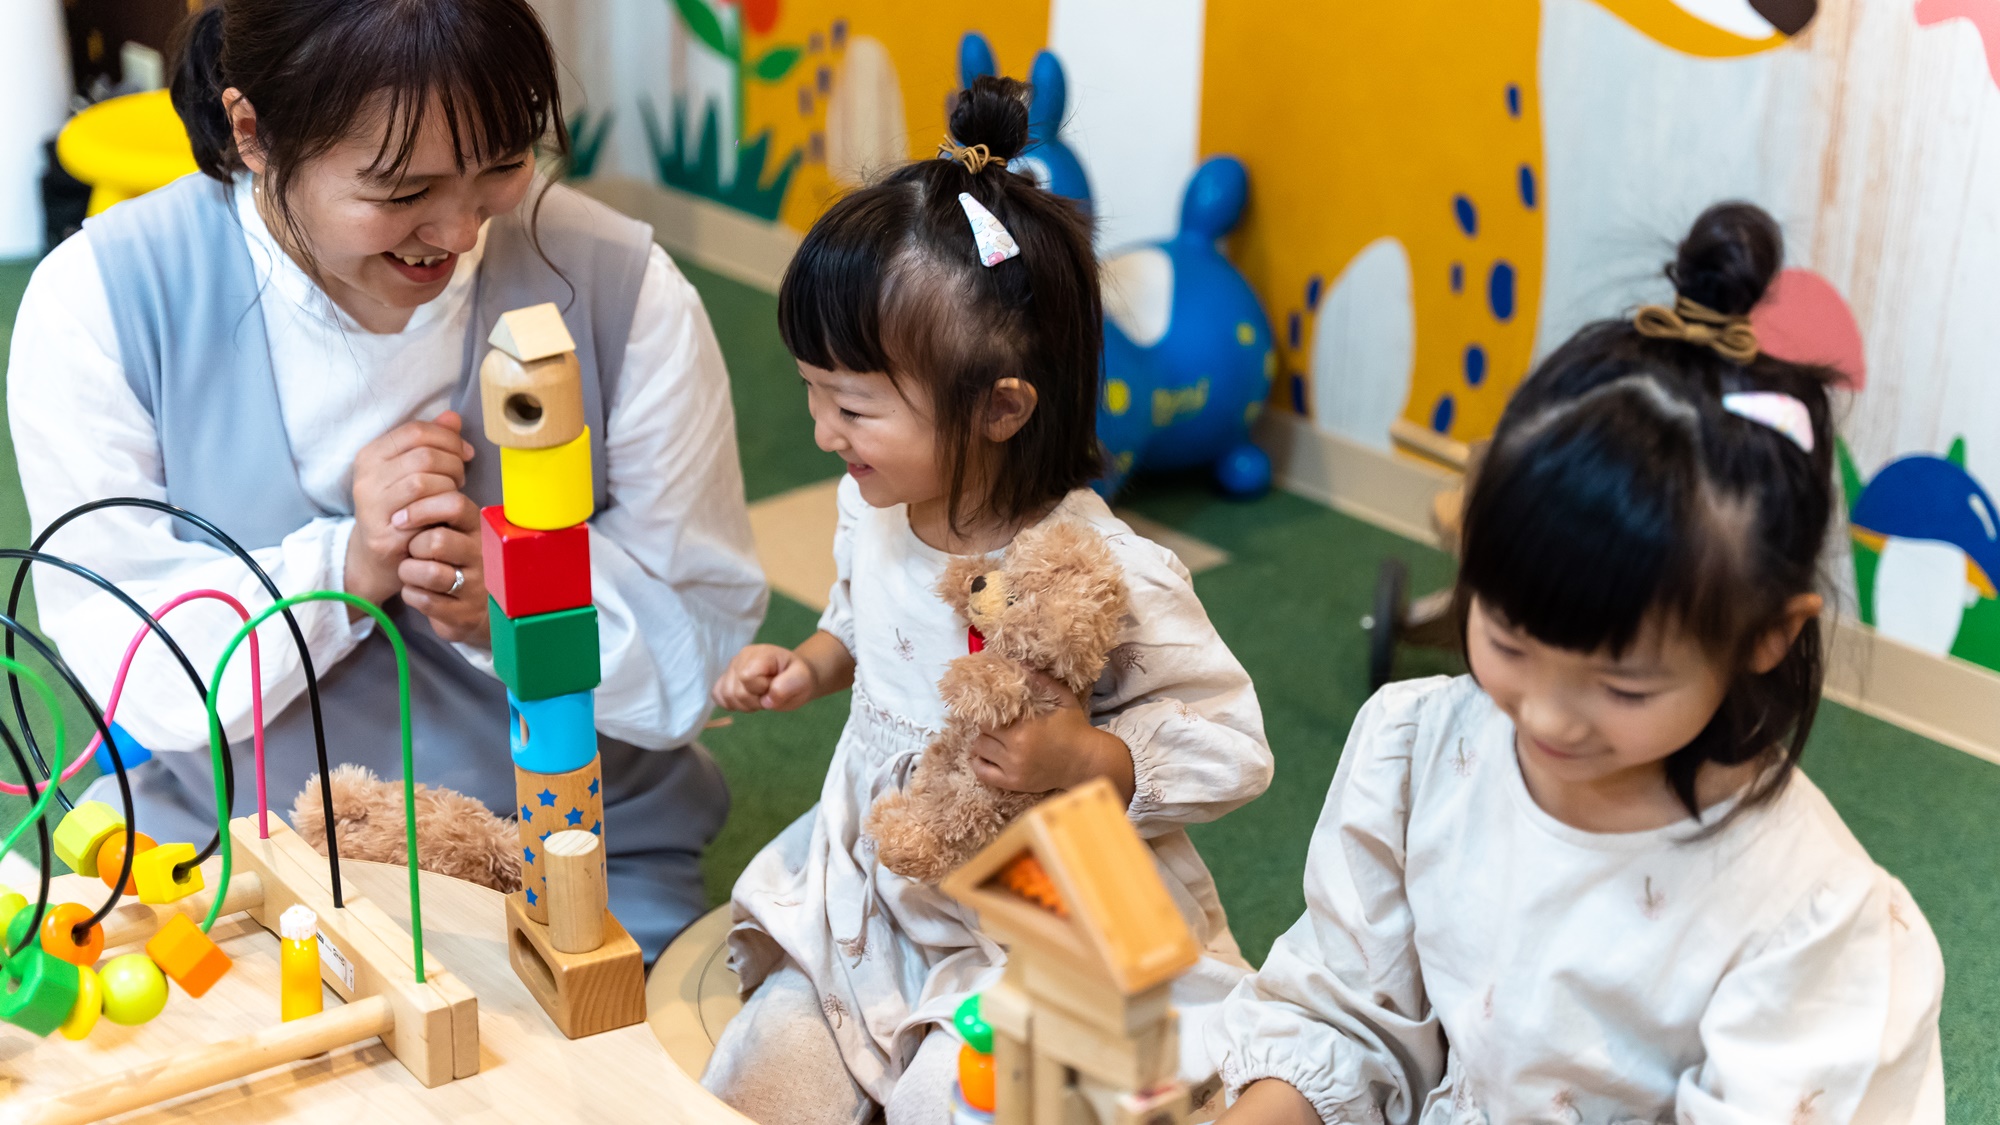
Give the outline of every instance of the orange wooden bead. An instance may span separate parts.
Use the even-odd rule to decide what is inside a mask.
[[[79,966],[89,966],[94,964],[103,951],[105,938],[102,926],[94,923],[89,926],[87,940],[79,945],[74,939],[74,927],[88,920],[92,912],[88,907],[74,903],[61,903],[50,907],[46,913],[41,928],[41,945],[50,955]]]
[[[961,1047],[958,1062],[958,1076],[961,1093],[967,1105],[983,1112],[994,1112],[996,1100],[996,1077],[994,1060],[991,1055],[980,1053],[968,1044]]]
[[[118,873],[124,865],[125,847],[125,836],[122,832],[113,835],[104,841],[97,854],[98,875],[107,886],[113,886]],[[157,846],[152,838],[141,832],[134,832],[134,854],[142,853]],[[123,891],[127,895],[137,895],[136,879],[128,878]]]
[[[192,997],[199,998],[232,967],[233,961],[187,915],[175,913],[145,945],[146,952],[165,974],[176,982]]]

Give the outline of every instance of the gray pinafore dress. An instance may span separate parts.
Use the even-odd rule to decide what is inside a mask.
[[[270,547],[314,518],[352,514],[322,510],[299,484],[275,385],[255,271],[228,188],[197,173],[107,211],[86,224],[110,303],[127,381],[156,423],[168,501],[204,516],[251,550]],[[607,507],[605,418],[619,375],[652,240],[651,229],[558,184],[541,201],[532,238],[525,217],[535,200],[490,221],[472,298],[473,308],[454,405],[478,454],[468,465],[465,493],[481,506],[500,503],[499,452],[484,437],[477,373],[486,335],[501,312],[550,300],[563,309],[581,367],[599,511]],[[727,789],[713,761],[699,745],[653,752],[601,735],[611,907],[651,958],[706,905],[698,858],[727,815]],[[383,608],[404,636],[410,663],[416,780],[469,794],[504,816],[515,809],[504,685],[470,665],[423,617],[392,598]],[[335,666],[317,668],[331,764],[354,761],[387,778],[401,776],[394,655],[379,629]],[[214,796],[208,754],[162,753],[132,772],[138,826],[158,839],[204,840],[214,829]],[[265,724],[269,793],[287,802],[316,771],[310,709],[303,695]],[[233,746],[237,816],[254,804],[252,747],[248,741]],[[204,540],[201,532],[176,521],[176,535]],[[92,794],[116,804],[106,777]],[[282,627],[267,643],[292,643]]]

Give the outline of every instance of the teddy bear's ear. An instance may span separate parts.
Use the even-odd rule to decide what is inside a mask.
[[[963,617],[968,609],[971,583],[974,579],[989,572],[992,567],[991,560],[983,556],[954,556],[946,567],[936,587],[936,591],[941,599]]]

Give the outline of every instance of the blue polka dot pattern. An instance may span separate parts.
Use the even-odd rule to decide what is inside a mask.
[[[1287,335],[1289,346],[1293,349],[1297,349],[1301,346],[1302,334],[1302,323],[1301,316],[1296,310],[1288,314],[1287,325]]]
[[[1477,210],[1469,198],[1461,194],[1454,197],[1453,206],[1456,220],[1462,232],[1469,237],[1476,236],[1478,225]]]
[[[1292,405],[1295,412],[1302,415],[1307,413],[1305,380],[1303,374],[1295,373],[1290,378],[1290,386]]]
[[[1504,322],[1510,320],[1515,310],[1515,271],[1510,264],[1503,260],[1495,262],[1489,275],[1488,292],[1489,307],[1497,320]]]
[[[1444,394],[1439,400],[1432,413],[1431,426],[1434,431],[1441,434],[1449,433],[1455,415],[1455,402],[1450,394]]]
[[[1476,343],[1467,347],[1464,354],[1464,375],[1469,386],[1477,387],[1482,383],[1487,371],[1487,356],[1482,347]]]
[[[1306,290],[1305,299],[1308,310],[1316,312],[1323,292],[1323,282],[1321,276],[1315,274],[1308,279]]]
[[[1522,164],[1519,169],[1518,175],[1520,196],[1524,206],[1531,211],[1537,207],[1537,181],[1534,171],[1530,165]]]
[[[1462,264],[1454,262],[1450,269],[1450,286],[1453,293],[1459,293],[1463,292],[1464,272]]]
[[[1510,83],[1506,88],[1505,95],[1507,109],[1510,116],[1518,119],[1521,114],[1521,91],[1519,85]]]

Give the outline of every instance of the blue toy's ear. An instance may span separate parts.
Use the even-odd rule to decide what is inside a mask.
[[[1215,156],[1203,163],[1191,178],[1184,194],[1181,218],[1182,234],[1192,233],[1218,239],[1236,225],[1247,201],[1247,172],[1241,162],[1231,156]]]
[[[1031,135],[1036,143],[1045,143],[1055,141],[1062,125],[1066,103],[1066,76],[1058,59],[1050,51],[1044,50],[1035,55],[1030,72],[1032,90],[1029,114]]]
[[[989,44],[981,34],[975,31],[968,31],[961,40],[959,48],[959,74],[961,86],[968,89],[978,77],[991,76],[998,73],[997,63]]]

